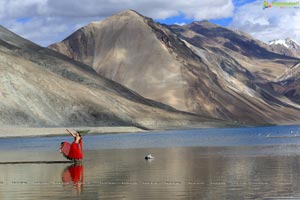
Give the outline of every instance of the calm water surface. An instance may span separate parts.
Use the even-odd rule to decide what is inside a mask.
[[[133,133],[105,135],[90,135],[84,137],[85,160],[77,165],[71,163],[54,161],[66,161],[58,152],[60,141],[72,141],[71,137],[51,137],[0,139],[0,199],[107,199],[300,199],[300,126],[287,126],[285,127],[245,128],[231,129],[210,129],[188,130],[148,133]],[[144,156],[150,153],[156,158],[151,161],[144,160]],[[48,163],[34,163],[34,161],[44,162]]]

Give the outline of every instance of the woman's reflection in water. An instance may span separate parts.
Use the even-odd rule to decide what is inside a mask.
[[[83,191],[84,179],[84,168],[82,164],[83,163],[76,163],[69,166],[63,171],[62,176],[62,180],[64,184],[64,186],[68,188],[70,187],[71,190],[75,189],[77,193],[78,194],[79,194]]]

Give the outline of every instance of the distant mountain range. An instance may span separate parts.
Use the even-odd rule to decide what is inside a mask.
[[[288,38],[283,40],[281,39],[273,40],[268,42],[272,50],[273,51],[283,55],[300,58],[300,47],[299,43],[292,39]]]
[[[131,10],[119,13],[99,22],[93,22],[78,30],[61,42],[43,48],[19,36],[0,26],[0,66],[1,70],[0,83],[0,126],[134,126],[147,129],[169,128],[189,126],[206,127],[220,127],[236,125],[294,124],[299,122],[300,102],[300,61],[297,57],[277,52],[272,46],[256,40],[247,34],[211,24],[207,21],[197,22],[182,26],[160,24]],[[285,43],[289,50],[294,45]]]
[[[99,74],[117,82],[127,87],[145,97],[170,106],[178,110],[199,115],[248,124],[289,124],[294,123],[300,118],[299,113],[300,106],[298,102],[275,90],[269,84],[278,84],[277,79],[300,62],[299,58],[279,54],[272,49],[272,47],[260,41],[256,40],[247,34],[218,26],[205,21],[192,23],[184,26],[158,24],[151,19],[131,10],[116,14],[100,22],[93,22],[78,30],[61,42],[48,46],[53,49],[77,61],[82,62],[89,66]]]

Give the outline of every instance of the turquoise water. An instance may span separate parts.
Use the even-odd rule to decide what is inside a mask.
[[[58,149],[61,141],[72,141],[71,137],[55,137],[21,138],[0,139],[0,199],[140,199],[285,199],[283,198],[294,199],[300,198],[300,126],[279,127],[242,128],[232,129],[203,129],[145,133],[131,133],[84,136],[85,160],[81,163],[76,165],[62,161],[66,161],[59,153]],[[156,158],[148,162],[143,157],[150,153]]]

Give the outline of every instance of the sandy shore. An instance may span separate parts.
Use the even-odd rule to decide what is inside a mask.
[[[0,138],[15,137],[30,137],[47,136],[51,136],[68,135],[67,131],[66,133],[66,128],[73,130],[82,131],[84,136],[86,134],[117,133],[138,132],[144,132],[146,131],[135,127],[71,127],[49,128],[20,128],[22,127],[15,128],[9,127],[7,128],[0,128]]]

